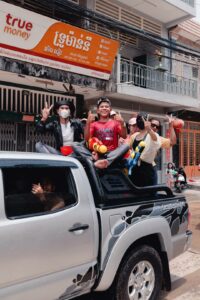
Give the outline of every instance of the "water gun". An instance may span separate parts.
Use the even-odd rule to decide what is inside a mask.
[[[97,138],[95,137],[91,137],[93,138],[90,138],[88,142],[88,146],[89,150],[97,152],[101,154],[105,154],[108,150],[106,146]]]
[[[145,142],[143,141],[142,140],[136,148],[135,151],[132,151],[130,156],[131,156],[127,161],[128,175],[131,175],[132,174],[132,170],[137,164],[142,152],[143,152],[143,151],[145,147]]]

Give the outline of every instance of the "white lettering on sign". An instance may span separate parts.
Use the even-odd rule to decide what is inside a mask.
[[[89,51],[91,45],[92,37],[88,36],[85,36],[84,38],[84,34],[81,34],[80,37],[78,37],[74,36],[74,31],[69,31],[69,33],[67,34],[61,32],[61,33],[57,31],[55,34],[53,44],[58,47],[61,48],[63,48],[66,44],[66,46],[71,47],[85,51]]]

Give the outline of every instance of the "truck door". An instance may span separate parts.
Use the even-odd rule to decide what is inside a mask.
[[[56,299],[62,295],[68,298],[70,294],[79,294],[85,289],[89,289],[93,283],[95,276],[95,270],[97,251],[94,247],[94,242],[98,237],[94,236],[95,230],[94,217],[91,212],[88,202],[87,189],[80,194],[76,187],[77,182],[82,180],[79,169],[76,168],[76,165],[70,166],[65,162],[37,161],[37,163],[30,160],[25,162],[18,161],[10,167],[5,165],[1,170],[0,184],[4,186],[4,191],[0,195],[1,200],[0,217],[0,261],[2,272],[0,272],[0,298],[18,300],[29,299]],[[53,188],[52,192],[48,192],[45,201],[41,196],[42,193],[38,194],[34,194],[33,187],[42,186],[44,190],[44,179],[48,177],[53,184]],[[63,202],[58,208],[54,208],[60,201]],[[45,205],[48,200],[50,205]],[[8,288],[9,285],[12,289]]]

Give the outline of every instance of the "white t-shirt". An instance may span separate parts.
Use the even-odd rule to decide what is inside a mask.
[[[140,157],[141,160],[143,161],[155,165],[154,160],[158,150],[161,146],[161,142],[160,137],[156,132],[157,140],[158,141],[153,141],[151,138],[150,134],[147,134],[145,140],[145,147]],[[139,132],[133,134],[131,140],[131,142],[132,144],[135,138],[139,133]]]
[[[70,144],[74,142],[74,129],[75,128],[71,127],[71,123],[69,122],[65,123],[67,124],[61,124],[61,127],[63,139],[63,145],[65,146]]]

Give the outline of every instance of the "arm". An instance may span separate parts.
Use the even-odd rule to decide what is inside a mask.
[[[167,138],[163,137],[159,137],[161,138],[161,148],[168,149],[172,146],[176,144],[177,140],[175,131],[173,125],[173,118],[168,116],[167,116],[169,123],[169,137]]]
[[[121,132],[120,137],[124,138],[124,140],[127,136],[127,130],[125,122],[124,121],[122,125],[121,123]]]
[[[123,118],[122,117],[120,113],[115,116],[115,120],[119,122],[121,126],[121,130],[119,132],[119,136],[125,139],[127,136],[127,132],[126,123],[125,123]]]
[[[89,140],[90,136],[90,127],[91,123],[95,120],[95,116],[90,112],[92,111],[89,111],[88,116],[84,130],[84,138],[87,142]]]
[[[46,200],[46,199],[43,188],[42,188],[40,183],[36,184],[33,184],[32,186],[32,190],[31,192],[37,196],[41,202],[47,201]]]
[[[84,138],[87,142],[89,140],[90,136],[90,122],[87,121],[84,129]]]
[[[52,104],[49,108],[47,103],[46,101],[45,106],[42,110],[41,118],[37,118],[36,121],[36,131],[40,132],[44,132],[47,128],[47,130],[49,129],[49,130],[51,129],[50,126],[47,127],[46,124],[47,119],[49,118],[50,112],[53,106]]]
[[[158,140],[158,136],[157,135],[151,128],[151,123],[148,121],[146,121],[144,122],[145,128],[149,134],[152,140],[156,142]]]
[[[52,211],[53,211],[57,209],[63,208],[65,205],[64,199],[63,201],[61,198],[59,198],[58,203],[57,203],[49,210]]]
[[[169,121],[169,125],[170,137],[169,136],[170,141],[170,145],[172,146],[176,144],[177,142],[176,134],[173,126],[173,119],[169,117],[168,116]]]

